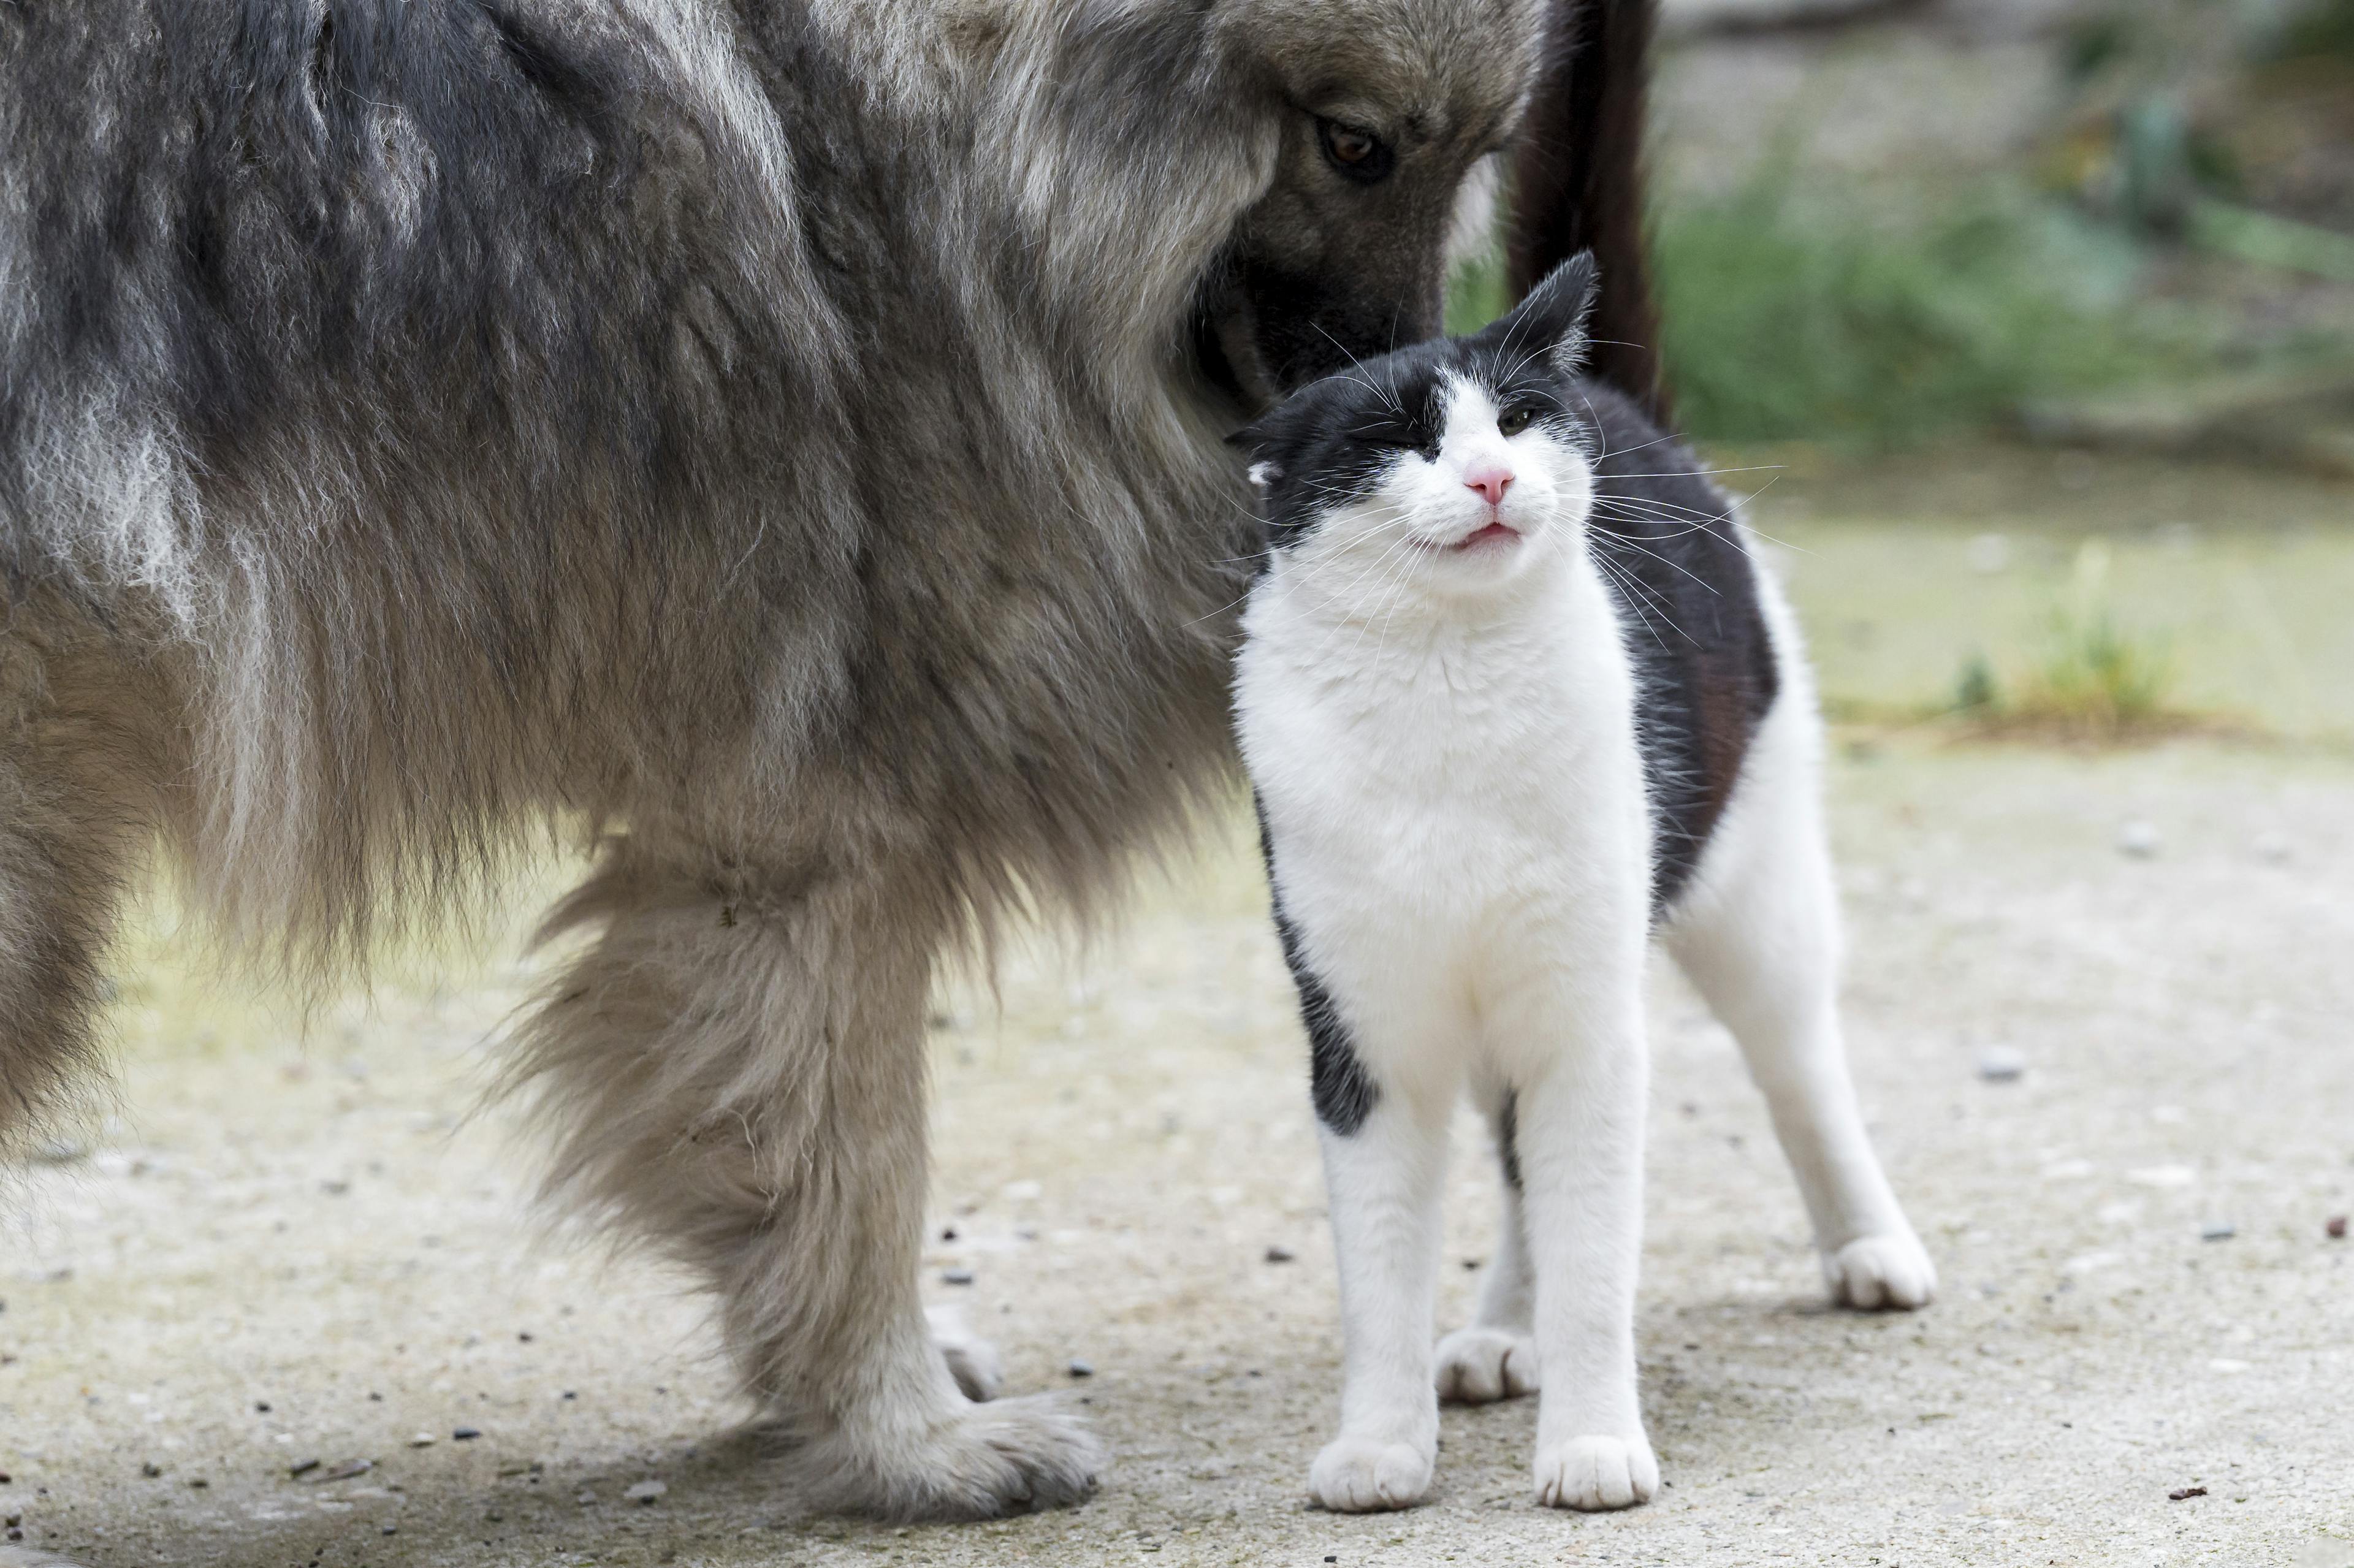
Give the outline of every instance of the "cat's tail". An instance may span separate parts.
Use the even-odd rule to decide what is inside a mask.
[[[1516,299],[1561,262],[1589,249],[1599,263],[1601,288],[1591,326],[1590,373],[1626,393],[1662,429],[1672,429],[1671,404],[1659,354],[1658,319],[1647,257],[1642,163],[1649,49],[1658,0],[1553,0],[1543,73],[1524,126],[1517,159],[1509,247],[1511,285]]]

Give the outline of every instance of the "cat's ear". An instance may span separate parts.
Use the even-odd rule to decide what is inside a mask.
[[[1247,477],[1255,491],[1263,495],[1280,474],[1279,466],[1272,461],[1257,455],[1269,441],[1271,433],[1267,428],[1267,420],[1263,418],[1240,428],[1225,438],[1226,443],[1252,455],[1254,460],[1246,471]]]
[[[1584,251],[1562,263],[1533,286],[1512,310],[1481,333],[1511,353],[1545,353],[1564,374],[1573,374],[1581,367],[1588,344],[1587,325],[1598,288],[1598,268],[1591,251]]]

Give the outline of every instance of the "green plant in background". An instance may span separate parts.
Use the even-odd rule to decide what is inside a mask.
[[[1982,651],[1974,651],[1965,661],[1956,682],[1954,700],[1955,710],[1967,715],[1988,715],[1998,710],[2001,702],[2001,692],[1990,662]]]
[[[2305,4],[2291,5],[2271,43],[2270,52],[2280,58],[2354,58],[2354,0],[2305,0]]]
[[[2052,611],[2043,652],[2029,675],[2014,713],[2020,718],[2052,725],[2084,736],[2106,736],[2151,725],[2168,715],[2166,698],[2172,677],[2170,660],[2162,641],[2127,631],[2116,620],[2108,589],[2109,550],[2104,542],[2093,538],[2079,546],[2068,594]]]
[[[2105,542],[2091,538],[2079,546],[2066,593],[2052,609],[2043,640],[2011,693],[1998,677],[1994,663],[1983,651],[1974,651],[1964,660],[1954,683],[1950,712],[1996,728],[2056,730],[2084,739],[2110,739],[2166,726],[2183,717],[2168,702],[2174,672],[2164,640],[2126,629],[2115,614],[2108,587],[2110,555]]]
[[[2022,399],[2107,385],[2149,372],[2179,357],[2177,346],[2126,312],[2141,260],[2135,245],[2056,204],[1996,187],[1923,214],[1865,213],[1845,199],[1797,186],[1785,169],[1771,169],[1730,195],[1670,203],[1658,217],[1655,243],[1667,366],[1683,424],[1698,437],[1723,440],[1819,439],[1845,434],[1889,443],[1948,427],[2002,420]]]
[[[1452,335],[1475,332],[1504,313],[1510,302],[1500,244],[1459,264],[1449,280],[1446,313],[1446,331]]]
[[[1803,191],[1782,161],[1726,196],[1670,197],[1655,217],[1653,247],[1667,373],[1683,430],[1704,440],[1857,438],[1887,443],[1956,426],[2006,419],[2022,399],[2106,385],[2179,362],[2174,341],[2126,312],[2141,260],[2135,245],[2054,203],[1993,188],[1925,214],[1869,213],[1829,192]],[[1458,268],[1449,286],[1447,330],[1474,331],[1507,304],[1501,259],[1492,251]]]

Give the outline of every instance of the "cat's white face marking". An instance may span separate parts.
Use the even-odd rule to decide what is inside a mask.
[[[1459,376],[1444,382],[1445,419],[1435,450],[1399,450],[1364,498],[1332,509],[1295,552],[1295,567],[1372,596],[1392,596],[1405,583],[1446,594],[1478,592],[1513,581],[1546,555],[1575,543],[1591,510],[1592,481],[1588,460],[1568,429],[1547,411],[1498,400],[1487,388]]]

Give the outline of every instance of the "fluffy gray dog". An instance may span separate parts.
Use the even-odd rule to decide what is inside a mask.
[[[746,1388],[788,1432],[816,1500],[902,1516],[970,1517],[1083,1496],[1100,1465],[1087,1432],[1042,1401],[1005,1400],[930,1341],[915,1284],[926,1183],[925,998],[941,955],[1031,902],[1085,910],[1115,886],[1124,853],[1176,825],[1225,765],[1232,568],[1248,513],[1226,432],[1275,390],[1437,327],[1447,236],[1548,73],[1536,0],[27,0],[0,5],[0,1139],[21,1141],[90,1077],[100,967],[121,892],[156,842],[234,945],[318,977],[349,969],[395,924],[462,903],[535,826],[592,834],[598,867],[547,922],[572,954],[520,1035],[512,1077],[555,1139],[554,1192],[707,1281]]]

